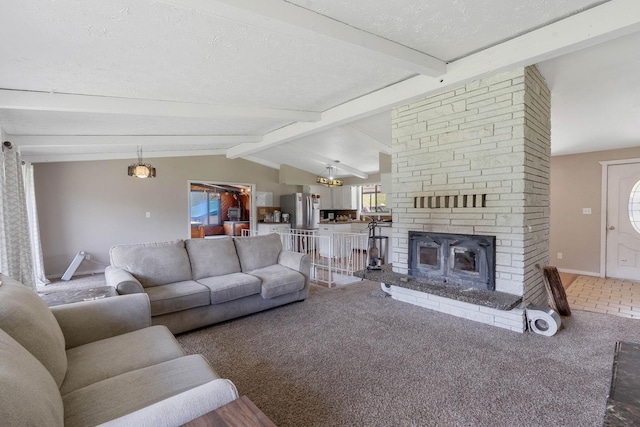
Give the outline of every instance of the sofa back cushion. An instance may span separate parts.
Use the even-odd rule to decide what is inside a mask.
[[[15,340],[38,360],[49,372],[59,387],[63,382],[67,369],[67,362],[64,336],[60,327],[51,311],[37,293],[18,282],[4,275],[0,275],[0,328]]]
[[[7,333],[0,329],[0,383],[2,390],[0,394],[0,424],[7,426],[64,426],[64,412],[62,399],[56,382],[46,368],[38,360]]]
[[[240,272],[241,270],[240,263],[232,237],[223,237],[225,238],[203,239],[192,239],[186,240],[186,247],[190,258],[193,280],[197,280],[203,278],[223,275]]]
[[[266,267],[272,265],[277,264],[279,255],[282,250],[282,243],[278,234],[275,233],[261,236],[237,237],[234,240],[241,266],[243,272],[251,271],[260,268]]]
[[[191,280],[191,268],[189,259],[183,239],[166,242],[158,242],[142,244],[119,245],[113,246],[110,250],[110,257],[111,265],[127,271],[136,277],[143,287],[148,287],[183,281]]]

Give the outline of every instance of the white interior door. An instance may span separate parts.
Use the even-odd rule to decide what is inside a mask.
[[[606,264],[606,277],[612,277],[640,281],[640,163],[609,165],[608,169],[607,208]]]

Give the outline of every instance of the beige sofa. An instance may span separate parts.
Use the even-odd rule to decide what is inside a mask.
[[[201,355],[186,355],[169,330],[163,326],[151,326],[149,301],[146,294],[122,296],[69,304],[48,308],[36,292],[9,278],[0,274],[0,424],[8,426],[178,426],[238,398],[237,390],[231,382],[220,378]]]
[[[279,234],[270,234],[262,236],[178,240],[167,242],[113,246],[110,251],[110,265],[105,272],[108,285],[115,287],[119,294],[146,293],[150,299],[153,324],[166,326],[175,334],[253,313],[307,298],[309,290],[310,258],[305,254],[283,250]]]

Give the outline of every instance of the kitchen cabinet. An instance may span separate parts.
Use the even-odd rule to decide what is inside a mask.
[[[331,188],[332,196],[332,209],[356,210],[358,206],[358,191],[357,187],[353,186]]]
[[[264,235],[272,233],[278,233],[287,232],[291,228],[290,224],[286,223],[259,223],[257,226],[257,230],[259,235]]]
[[[368,233],[368,223],[366,222],[353,222],[355,223],[351,223],[351,232],[354,233]]]
[[[321,210],[332,209],[332,196],[331,189],[328,187],[322,186],[318,186],[317,192],[316,194],[320,195],[320,208]]]
[[[305,186],[304,191],[309,193],[316,194],[320,196],[320,210],[327,210],[332,209],[332,196],[331,189],[328,187],[320,185],[308,185],[310,186]]]
[[[250,228],[250,221],[224,221],[223,224],[224,235],[241,236],[242,234],[242,230]]]
[[[329,224],[320,224],[318,234],[323,235],[328,235],[334,233],[351,233],[351,223],[331,223]]]
[[[343,240],[333,237],[334,233],[351,233],[351,223],[332,223],[330,224],[320,224],[318,231],[318,249],[320,257],[334,257],[339,258],[343,257],[343,248],[341,246]]]
[[[315,185],[309,185],[307,190],[311,193],[320,195],[320,210],[335,210],[339,209],[344,210],[356,210],[358,207],[358,187],[354,186],[347,186],[331,188],[325,186]]]
[[[273,206],[273,193],[271,192],[256,192],[256,197],[255,202],[257,207],[262,207]]]

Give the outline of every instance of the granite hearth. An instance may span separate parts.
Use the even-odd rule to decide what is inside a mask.
[[[522,297],[517,295],[456,285],[425,278],[413,277],[391,271],[393,266],[387,264],[380,270],[366,270],[355,273],[359,277],[376,282],[380,282],[382,290],[397,300],[482,323],[504,328],[518,332],[524,332],[526,328],[525,312],[522,306]]]

